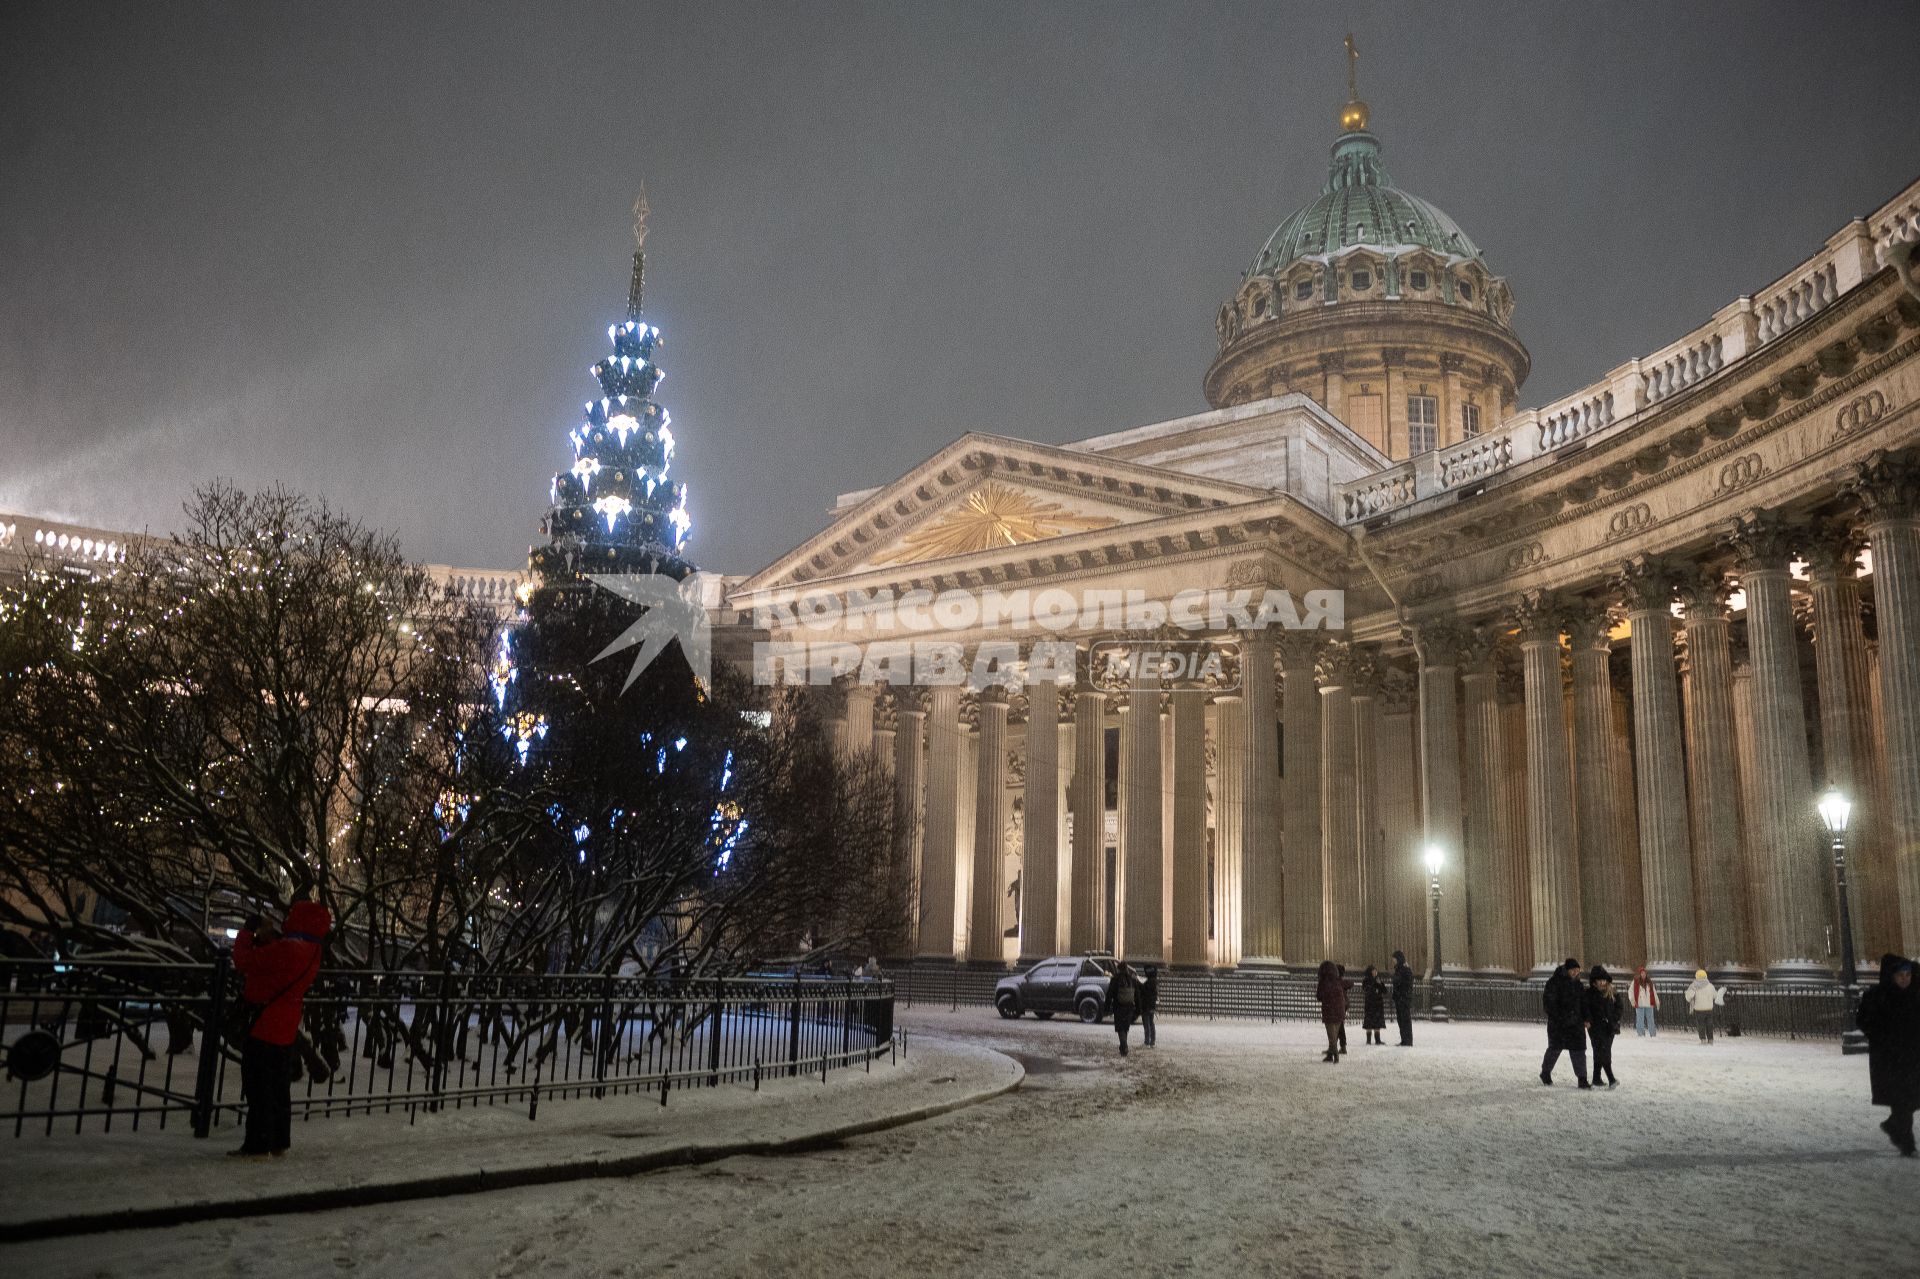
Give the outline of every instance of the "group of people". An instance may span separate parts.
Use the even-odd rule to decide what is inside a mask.
[[[1400,1035],[1399,1045],[1412,1046],[1412,1003],[1413,975],[1402,951],[1394,951],[1391,978],[1383,979],[1375,965],[1367,965],[1362,980],[1362,1026],[1368,1045],[1385,1045],[1385,1004],[1391,996]],[[1321,963],[1315,992],[1329,1044],[1321,1060],[1336,1064],[1347,1051],[1346,1020],[1349,1007],[1348,993],[1353,986],[1344,966],[1327,959]]]
[[[1129,1056],[1129,1034],[1135,1019],[1139,1020],[1142,1028],[1144,1047],[1154,1047],[1156,1043],[1155,1012],[1158,994],[1158,969],[1152,965],[1147,966],[1143,975],[1136,973],[1126,961],[1118,961],[1109,982],[1108,1003],[1118,1037],[1120,1056]]]
[[[1548,1034],[1548,1046],[1539,1075],[1543,1085],[1553,1085],[1553,1071],[1563,1051],[1571,1061],[1579,1089],[1588,1090],[1587,1049],[1590,1040],[1593,1052],[1593,1083],[1604,1083],[1609,1089],[1619,1086],[1612,1064],[1612,1043],[1620,1032],[1625,999],[1614,989],[1611,975],[1603,965],[1594,965],[1588,984],[1581,981],[1582,970],[1578,960],[1570,957],[1555,969],[1545,985],[1542,996]],[[1635,994],[1645,976],[1644,968],[1635,975]]]

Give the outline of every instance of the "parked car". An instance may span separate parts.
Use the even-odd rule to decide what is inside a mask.
[[[1108,987],[1114,964],[1111,955],[1091,954],[1083,956],[1055,956],[1039,962],[1025,972],[1001,979],[996,985],[995,1006],[1004,1018],[1013,1019],[1029,1011],[1042,1020],[1050,1018],[1057,1012],[1076,1013],[1084,1023],[1098,1023],[1106,1015]]]

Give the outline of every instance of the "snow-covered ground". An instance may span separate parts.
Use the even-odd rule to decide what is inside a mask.
[[[1618,1091],[1577,1092],[1564,1060],[1553,1089],[1537,1082],[1542,1030],[1486,1024],[1417,1025],[1415,1048],[1366,1047],[1356,1026],[1348,1060],[1321,1064],[1318,1026],[1166,1020],[1159,1047],[1118,1060],[1111,1031],[1066,1021],[1002,1023],[990,1010],[912,1013],[912,1035],[957,1035],[1019,1055],[1029,1072],[1019,1091],[962,1111],[800,1156],[735,1159],[705,1167],[336,1213],[225,1222],[0,1249],[0,1270],[23,1275],[239,1274],[908,1276],[925,1275],[1726,1276],[1920,1274],[1920,1161],[1899,1159],[1875,1127],[1863,1057],[1843,1058],[1834,1043],[1625,1037],[1617,1047]]]

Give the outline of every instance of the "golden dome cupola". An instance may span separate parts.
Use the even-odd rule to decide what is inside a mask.
[[[1491,272],[1477,246],[1450,216],[1430,202],[1395,186],[1386,172],[1367,103],[1358,97],[1354,65],[1359,53],[1348,37],[1349,94],[1338,115],[1342,132],[1332,145],[1328,175],[1319,197],[1284,219],[1264,243],[1216,322],[1221,348],[1203,383],[1209,403],[1219,408],[1294,391],[1308,394],[1391,457],[1404,457],[1490,428],[1513,407],[1531,359],[1508,323],[1514,301],[1505,281]]]

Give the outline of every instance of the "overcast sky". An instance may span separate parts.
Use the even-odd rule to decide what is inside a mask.
[[[631,198],[644,176],[653,208],[647,316],[665,331],[663,400],[673,415],[701,565],[724,572],[753,571],[820,528],[835,493],[884,483],[969,428],[1056,443],[1200,411],[1216,310],[1276,223],[1319,191],[1346,79],[1341,35],[1356,31],[1362,85],[1394,181],[1453,214],[1516,292],[1515,325],[1535,357],[1523,404],[1549,401],[1682,334],[1739,294],[1759,289],[1920,174],[1920,7],[1904,4],[1511,5],[1053,4],[49,4],[0,4],[0,508],[123,528],[171,528],[191,486],[213,476],[300,487],[400,533],[415,557],[472,566],[520,566],[627,287]]]

